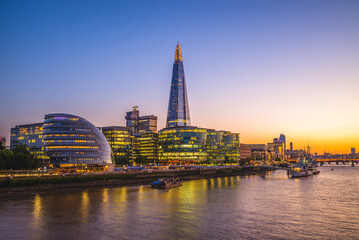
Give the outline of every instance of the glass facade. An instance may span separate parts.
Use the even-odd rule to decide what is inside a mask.
[[[111,126],[109,127],[102,127],[102,132],[105,136],[115,156],[120,156],[129,158],[131,155],[132,150],[131,133],[129,129],[130,128],[118,126]]]
[[[49,158],[46,153],[45,151],[43,139],[43,123],[34,123],[36,124],[18,125],[14,128],[11,128],[10,150],[14,150],[18,145],[26,145],[30,153],[31,154],[35,156],[36,158],[41,159],[48,160]]]
[[[157,116],[152,115],[144,116],[139,116],[138,106],[134,106],[132,111],[127,112],[125,117],[126,121],[126,126],[132,134],[141,133],[152,132],[157,131]]]
[[[166,126],[168,128],[173,127],[190,126],[190,118],[188,101],[186,87],[185,77],[181,49],[181,45],[178,43],[176,47],[175,56],[175,61],[173,67],[170,95],[168,109],[167,121]]]
[[[178,127],[174,128],[169,128],[163,129],[159,131],[158,139],[159,143],[159,157],[160,161],[169,164],[192,164],[198,161],[202,161],[207,159],[207,153],[205,149],[206,140],[207,136],[207,129],[202,128],[190,127]]]
[[[207,142],[206,147],[208,154],[209,160],[214,161],[223,160],[227,160],[236,161],[240,160],[240,142],[239,138],[240,138],[238,133],[232,133],[228,131],[218,131],[210,129],[207,132]]]
[[[113,155],[110,146],[102,132],[90,122],[80,117],[67,114],[49,114],[45,116],[43,128],[43,136],[45,149],[50,159],[50,163],[55,164],[111,164],[113,160]]]
[[[153,132],[157,131],[157,116],[151,115],[147,115],[149,116],[143,116],[139,117],[138,124],[139,125],[138,130],[139,133]]]
[[[134,139],[134,158],[136,159],[140,157],[145,158],[145,161],[146,159],[148,163],[154,163],[158,161],[158,133],[152,132],[148,132],[150,133],[146,133],[138,134]]]
[[[216,131],[211,129],[207,129],[194,127],[178,127],[174,128],[168,128],[160,130],[158,135],[159,149],[159,161],[168,164],[195,164],[199,161],[204,161],[209,160],[212,162],[216,162],[228,160],[234,162],[240,160],[240,151],[239,134],[226,131]]]

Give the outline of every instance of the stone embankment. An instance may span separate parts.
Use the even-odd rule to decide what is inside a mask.
[[[153,181],[159,178],[170,177],[178,177],[184,180],[191,180],[218,177],[232,176],[254,174],[262,174],[272,170],[274,168],[263,166],[254,167],[249,166],[247,167],[208,168],[196,169],[170,170],[158,170],[154,171],[148,170],[144,170],[140,172],[130,172],[86,174],[58,175],[23,176],[13,177],[4,177],[0,178],[0,198],[5,197],[31,195],[39,193],[50,192],[67,191],[71,189],[81,189],[90,187],[111,186],[124,186],[150,184]]]

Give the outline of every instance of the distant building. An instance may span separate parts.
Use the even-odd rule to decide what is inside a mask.
[[[284,143],[284,150],[286,150],[286,138],[284,134],[280,134],[280,136],[278,142],[280,142]]]
[[[126,127],[128,127],[129,128],[131,132],[135,133],[139,133],[138,132],[139,123],[138,125],[139,115],[138,106],[134,106],[132,110],[132,111],[127,112],[125,117],[126,121]]]
[[[290,142],[290,151],[293,151],[293,142]]]
[[[5,148],[6,144],[6,138],[4,137],[0,137],[0,141],[3,147],[4,146]]]
[[[251,156],[254,161],[266,161],[268,157],[268,149],[266,144],[246,144],[247,146],[251,148]]]
[[[241,142],[240,147],[240,159],[243,160],[248,159],[246,158],[251,158],[252,153],[251,151],[251,147],[246,144],[242,144]]]
[[[151,115],[147,115],[149,116],[143,116],[139,117],[138,124],[138,131],[139,133],[156,132],[157,130],[157,116]]]
[[[269,143],[267,144],[268,148],[269,156],[270,156],[270,160],[275,160],[279,159],[284,160],[284,143],[282,142],[272,142],[274,143]]]
[[[144,116],[140,116],[138,108],[138,106],[134,106],[132,110],[132,111],[127,112],[125,117],[126,121],[126,126],[132,134],[141,133],[153,132],[157,131],[157,116],[152,115]]]
[[[60,114],[49,114],[45,116],[43,128],[43,134],[45,149],[50,159],[50,163],[55,167],[62,168],[77,167],[81,166],[84,171],[84,164],[88,170],[93,170],[96,168],[99,170],[109,170],[106,168],[111,168],[113,160],[113,155],[110,146],[105,137],[98,128],[88,121],[83,118],[74,115],[58,113]]]
[[[356,154],[356,150],[355,147],[352,147],[351,150],[351,154]]]
[[[43,123],[33,123],[35,124],[18,125],[14,128],[11,128],[10,150],[14,150],[17,146],[21,145],[25,145],[28,148],[29,152],[37,158],[39,159],[48,160],[49,158],[46,153],[45,151],[43,139]]]

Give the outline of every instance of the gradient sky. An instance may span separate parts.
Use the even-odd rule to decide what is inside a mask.
[[[159,128],[164,127],[167,110],[174,53],[177,42],[181,43],[182,47],[192,125],[203,127],[228,130],[241,133],[241,143],[268,143],[282,132],[297,149],[309,144],[315,152],[321,153],[325,151],[349,153],[351,147],[359,147],[359,1],[318,1],[136,1],[24,1],[2,0],[0,4],[0,136],[7,136],[9,144],[10,128],[18,124],[41,122],[46,113],[63,112],[81,116],[99,126],[114,125],[125,125],[124,114],[137,104],[142,115],[155,113],[159,118]]]

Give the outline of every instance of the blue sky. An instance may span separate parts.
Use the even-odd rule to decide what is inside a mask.
[[[177,42],[181,42],[184,62],[192,124],[203,127],[229,130],[241,133],[242,143],[268,142],[282,132],[298,147],[309,142],[317,150],[348,151],[351,145],[359,147],[358,101],[359,77],[359,1],[7,1],[3,0],[0,4],[0,135],[9,137],[10,129],[16,125],[41,121],[46,113],[64,112],[84,117],[99,126],[125,124],[124,115],[134,105],[139,105],[141,114],[156,114],[159,118],[159,128],[164,128],[167,108],[174,52]]]

